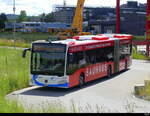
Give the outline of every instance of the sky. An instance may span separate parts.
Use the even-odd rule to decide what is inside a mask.
[[[16,2],[16,14],[20,14],[21,9],[26,11],[28,16],[36,16],[43,13],[48,13],[52,12],[53,9],[54,11],[54,6],[57,5],[63,5],[63,1],[65,0],[15,0]],[[85,0],[85,5],[83,6],[99,7],[104,6],[115,7],[116,3],[116,0]],[[13,0],[0,0],[0,13],[13,14]],[[76,6],[77,4],[77,0],[66,0],[67,5],[69,5]],[[140,3],[146,3],[147,0],[129,0],[131,1],[138,1]],[[121,4],[123,4],[127,2],[128,0],[121,0]]]

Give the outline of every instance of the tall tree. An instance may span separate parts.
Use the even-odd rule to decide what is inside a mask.
[[[38,17],[40,17],[40,21],[43,22],[44,22],[46,14],[44,13],[43,13]]]
[[[1,13],[0,16],[0,20],[4,21],[5,23],[7,21],[7,17],[5,13]]]
[[[49,13],[47,14],[43,13],[38,16],[39,17],[41,22],[54,22],[55,20],[54,21],[54,17],[53,13]]]
[[[52,13],[48,13],[45,17],[44,21],[47,22],[54,22],[55,20],[54,18],[54,14]]]
[[[7,16],[3,13],[1,13],[0,16],[0,29],[4,29],[5,27],[5,22],[7,22]]]
[[[19,16],[17,22],[20,22],[27,21],[28,17],[27,18],[27,14],[25,10],[21,10],[23,11],[20,11],[20,15]]]

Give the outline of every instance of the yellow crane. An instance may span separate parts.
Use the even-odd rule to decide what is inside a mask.
[[[77,29],[78,32],[82,32],[83,16],[83,12],[84,4],[85,0],[78,0],[78,1],[75,13],[72,25],[72,29]]]
[[[91,33],[87,32],[82,32],[83,30],[82,23],[83,25],[83,11],[85,0],[78,0],[77,5],[75,12],[75,13],[72,24],[70,29],[64,30],[58,34],[59,38],[62,39],[66,39],[73,36],[78,35],[88,35]]]

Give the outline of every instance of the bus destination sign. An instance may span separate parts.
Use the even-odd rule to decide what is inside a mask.
[[[65,52],[65,46],[64,45],[60,45],[54,44],[56,45],[52,44],[36,44],[34,45],[33,46],[33,51],[40,52]]]

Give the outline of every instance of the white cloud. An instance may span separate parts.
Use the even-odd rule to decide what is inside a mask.
[[[12,10],[13,9],[3,2],[0,2],[0,5],[1,7],[0,7],[0,11],[1,13],[12,13],[9,9],[11,9]],[[9,9],[8,8],[9,8]]]
[[[49,0],[16,0],[16,14],[20,14],[21,9],[22,10],[26,10],[27,14],[30,15],[36,15],[40,14],[44,12],[47,13],[51,12],[52,9],[51,8]],[[9,13],[13,13],[13,2],[10,2],[14,0],[9,1],[11,0],[0,0],[0,7],[1,5],[0,10],[1,13],[4,12],[8,14]]]
[[[38,15],[44,12],[44,13],[48,13],[52,11],[52,6],[56,5],[59,4],[57,5],[61,5],[63,4],[63,0],[15,0],[16,2],[16,14],[20,14],[21,9],[22,10],[26,10],[27,14],[30,15]],[[116,4],[116,0],[85,0],[85,6],[99,7],[102,6],[115,6]],[[13,0],[0,0],[0,13],[4,12],[5,13],[11,13],[12,15],[13,11]],[[67,1],[67,5],[74,5],[74,7],[77,3],[77,0],[65,0]],[[138,1],[142,3],[146,3],[147,0],[138,0]],[[121,4],[123,4],[127,2],[127,0],[121,0]],[[137,0],[132,0],[132,1],[136,1]]]

